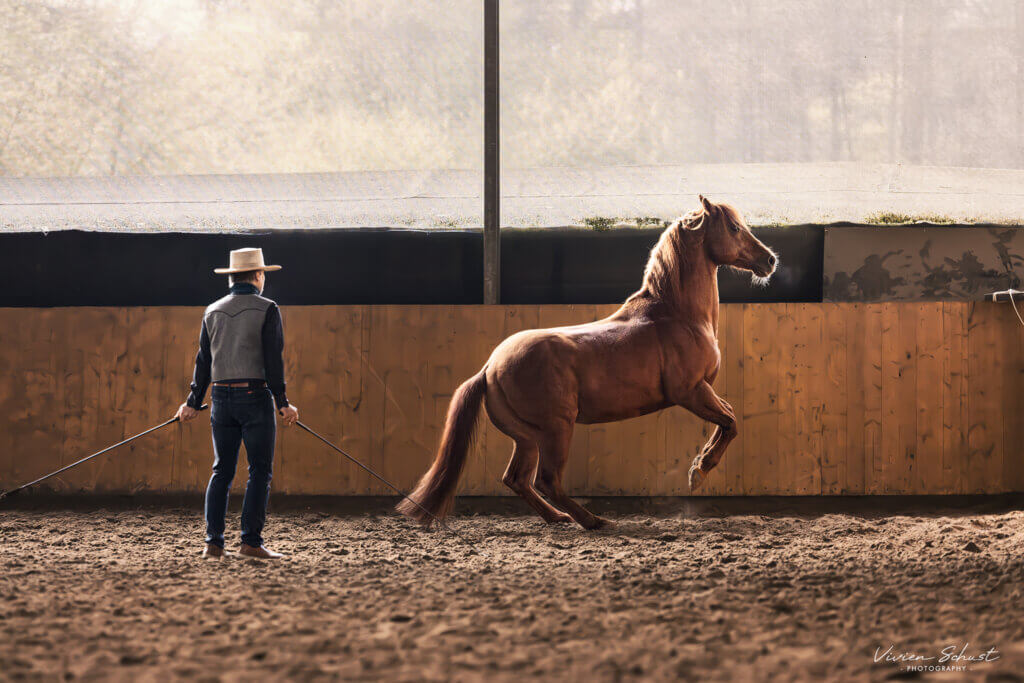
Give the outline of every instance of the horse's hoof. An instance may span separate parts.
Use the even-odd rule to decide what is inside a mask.
[[[595,516],[594,521],[585,527],[589,530],[595,530],[613,528],[617,525],[611,520]]]
[[[691,492],[696,490],[702,485],[706,478],[706,474],[695,465],[689,469],[688,477],[689,485]]]
[[[551,524],[569,523],[573,523],[575,520],[569,514],[563,513],[558,516],[550,519],[545,519],[546,524],[553,525]]]

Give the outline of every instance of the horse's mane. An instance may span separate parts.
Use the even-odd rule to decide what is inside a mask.
[[[642,289],[629,298],[634,298],[647,295],[666,301],[674,301],[681,292],[681,280],[680,273],[690,266],[687,260],[691,238],[689,231],[703,219],[706,214],[703,209],[698,209],[679,218],[663,231],[658,241],[652,250],[645,268]]]

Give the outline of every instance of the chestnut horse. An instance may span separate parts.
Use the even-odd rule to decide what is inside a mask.
[[[575,326],[517,332],[497,346],[482,369],[458,388],[450,402],[439,451],[410,497],[440,519],[449,514],[482,402],[493,424],[516,443],[502,481],[527,501],[548,524],[574,520],[589,530],[609,524],[567,496],[562,483],[575,423],[600,423],[627,419],[679,405],[717,426],[689,469],[689,487],[694,491],[717,464],[737,432],[733,409],[711,389],[722,361],[717,339],[719,312],[717,272],[721,265],[751,270],[753,280],[764,283],[774,271],[778,257],[752,234],[735,208],[700,197],[702,207],[666,227],[648,260],[641,289],[630,296],[616,312],[603,320]],[[431,518],[407,500],[397,506],[400,512],[429,526]]]

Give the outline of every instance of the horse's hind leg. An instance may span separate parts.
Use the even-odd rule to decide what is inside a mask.
[[[513,453],[502,479],[503,483],[523,498],[548,524],[572,521],[572,517],[554,508],[546,501],[542,499],[533,486],[537,471],[539,454],[537,444],[523,440],[516,439]]]
[[[567,495],[562,487],[562,477],[567,463],[572,434],[572,424],[552,435],[547,435],[541,440],[539,468],[536,479],[536,486],[554,505],[568,512],[574,520],[586,529],[596,529],[611,525],[610,521],[594,515]]]

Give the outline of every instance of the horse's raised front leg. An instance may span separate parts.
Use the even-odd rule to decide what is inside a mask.
[[[572,435],[573,426],[571,423],[559,432],[547,435],[540,442],[540,459],[536,482],[537,489],[542,493],[557,507],[565,511],[584,528],[591,530],[613,525],[611,521],[594,515],[567,495],[562,486],[562,477],[567,463]]]
[[[717,465],[729,444],[738,434],[735,417],[732,407],[716,394],[708,382],[702,380],[693,390],[675,398],[675,402],[700,417],[716,425],[716,429],[707,443],[695,458],[689,471],[689,484],[691,491],[696,490],[706,478],[707,473]]]

